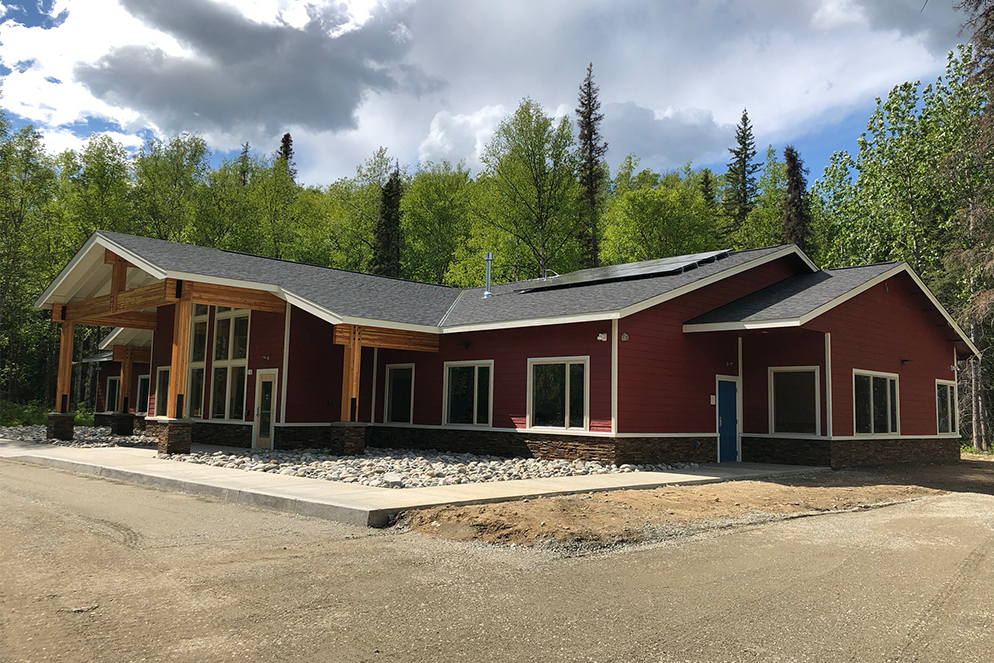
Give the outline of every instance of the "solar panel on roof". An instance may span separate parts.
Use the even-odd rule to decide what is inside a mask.
[[[560,276],[553,277],[538,281],[535,285],[517,290],[518,293],[536,292],[589,285],[655,277],[682,273],[703,264],[726,258],[729,254],[729,250],[724,250],[671,257],[641,262],[580,270]]]

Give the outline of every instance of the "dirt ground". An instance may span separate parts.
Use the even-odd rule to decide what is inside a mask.
[[[956,464],[902,466],[865,470],[822,471],[777,480],[732,482],[595,493],[463,507],[442,507],[406,513],[399,519],[398,526],[456,541],[476,541],[513,546],[533,546],[577,554],[625,544],[644,543],[703,530],[752,524],[806,515],[870,508],[948,492],[962,492],[986,487],[986,493],[994,480],[993,456],[970,454],[976,458]]]
[[[533,547],[454,542],[397,528],[375,530],[90,477],[0,459],[0,660],[4,663],[251,662],[310,663],[315,661],[427,663],[462,661],[661,663],[854,662],[988,663],[994,660],[994,463],[962,463],[954,468],[887,474],[887,484],[910,490],[963,490],[931,495],[887,507],[696,532],[637,547],[623,546],[598,555],[565,556]],[[771,485],[769,502],[789,501]],[[841,501],[855,481],[834,487]]]

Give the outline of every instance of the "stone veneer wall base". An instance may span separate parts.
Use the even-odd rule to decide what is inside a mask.
[[[944,462],[959,460],[959,440],[955,438],[936,438],[920,439],[914,438],[888,439],[870,438],[851,440],[805,439],[788,439],[742,436],[742,461],[804,465],[830,466],[834,469],[908,462]]]
[[[170,420],[166,421],[158,421],[158,453],[169,454],[179,454],[190,453],[193,422],[188,420]]]
[[[46,428],[46,439],[56,439],[64,441],[69,441],[73,439],[74,435],[74,427],[75,413],[64,414],[60,413],[50,413],[47,415]]]

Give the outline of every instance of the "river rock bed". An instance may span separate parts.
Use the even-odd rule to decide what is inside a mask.
[[[649,465],[609,465],[591,461],[546,460],[531,458],[508,458],[493,456],[418,450],[368,448],[363,456],[337,456],[318,449],[277,451],[247,450],[240,452],[194,452],[188,455],[158,455],[170,460],[252,471],[349,483],[373,487],[410,488],[528,479],[649,471],[668,471],[699,467],[693,463]]]
[[[53,439],[46,439],[46,427],[42,425],[0,427],[0,439],[14,440],[33,443],[82,448],[119,446],[124,447],[144,447],[153,448],[157,446],[157,439],[139,434],[130,436],[120,436],[112,435],[109,427],[75,426],[74,431],[74,438],[70,441],[65,441]]]

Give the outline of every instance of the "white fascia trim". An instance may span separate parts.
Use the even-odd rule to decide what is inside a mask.
[[[283,298],[284,292],[280,286],[272,284],[268,284],[229,278],[210,276],[187,272],[172,271],[168,271],[165,278],[171,278],[179,280],[185,280],[224,286],[237,287],[258,290],[270,292],[282,298]]]
[[[734,322],[683,324],[683,333],[691,333],[721,331],[738,331],[797,327],[801,326],[800,318],[791,318],[775,320]]]
[[[124,328],[120,327],[115,327],[104,339],[98,346],[98,350],[105,350],[114,345],[114,341],[124,332]]]
[[[444,334],[493,330],[499,329],[531,327],[597,321],[612,320],[622,317],[620,311],[609,311],[607,312],[597,312],[567,316],[514,320],[507,320],[496,322],[462,325],[442,328],[438,331]]]
[[[390,329],[439,334],[440,330],[437,326],[405,323],[364,318],[352,316],[340,316],[340,323],[357,325],[362,326],[372,326]]]
[[[65,266],[50,284],[36,300],[34,304],[36,308],[42,308],[49,304],[49,298],[65,279],[83,257],[97,241],[98,237],[94,232],[84,245]]]
[[[308,300],[288,291],[282,291],[283,298],[292,305],[305,311],[331,324],[342,324],[342,318],[327,309],[319,306]]]
[[[974,356],[979,358],[981,354],[979,350],[950,315],[916,273],[905,263],[904,268],[933,304],[941,313],[950,327],[957,333],[973,354]]]

